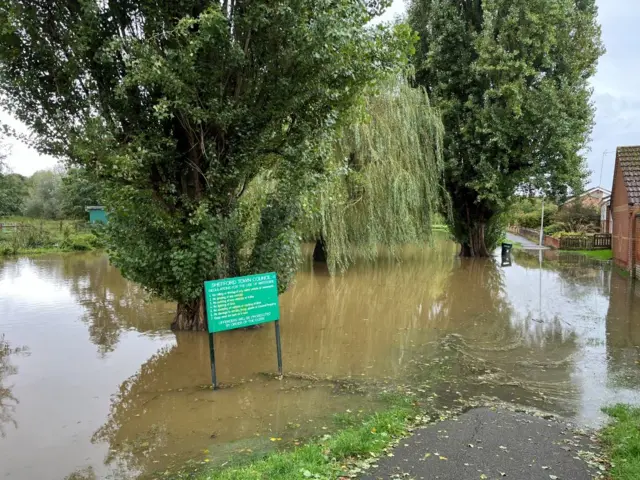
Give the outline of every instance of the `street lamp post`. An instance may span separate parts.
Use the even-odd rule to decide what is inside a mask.
[[[539,238],[539,246],[542,247],[543,245],[543,238],[544,232],[543,234],[544,224],[544,195],[542,196],[541,217],[540,233]]]

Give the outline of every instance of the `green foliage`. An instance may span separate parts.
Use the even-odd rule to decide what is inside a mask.
[[[586,145],[594,121],[588,79],[594,74],[597,60],[603,51],[597,22],[595,0],[411,0],[409,11],[409,23],[420,35],[415,63],[417,84],[425,86],[434,104],[442,110],[445,129],[445,181],[452,200],[452,231],[468,254],[487,254],[481,239],[494,227],[492,218],[506,212],[514,193],[521,188],[544,192],[548,198],[566,195],[568,188],[579,190],[586,175],[585,163],[580,154]]]
[[[539,229],[541,224],[542,202],[540,198],[534,197],[525,198],[523,197],[516,197],[509,209],[509,223],[515,225],[527,228]],[[554,222],[555,216],[558,211],[558,205],[545,199],[544,206],[545,225],[549,224]]]
[[[556,234],[564,231],[564,225],[556,223],[552,223],[544,228],[544,234],[547,235],[552,235],[552,236]]]
[[[603,409],[612,419],[611,423],[602,430],[601,435],[612,465],[609,473],[611,480],[631,480],[640,478],[640,408],[623,404]]]
[[[65,232],[64,238],[60,245],[63,250],[84,251],[92,250],[99,247],[99,243],[97,237],[91,233],[85,233],[73,234]]]
[[[23,176],[11,173],[5,164],[5,160],[9,149],[6,144],[0,141],[0,216],[19,215],[22,211],[24,202],[27,195],[27,189],[26,180]]]
[[[0,157],[0,216],[18,216],[24,214],[33,218],[48,219],[74,218],[83,220],[87,218],[86,206],[99,204],[99,193],[98,180],[87,173],[86,169],[80,168],[73,168],[66,171],[59,168],[48,170],[38,171],[28,178],[8,172]],[[4,146],[0,142],[0,151]]]
[[[415,39],[406,26],[368,26],[371,17],[390,2],[317,0],[241,2],[237,0],[161,2],[125,1],[38,4],[25,0],[0,5],[0,104],[36,132],[35,144],[42,151],[66,157],[100,180],[110,215],[106,235],[111,258],[124,275],[162,297],[190,305],[190,315],[195,314],[203,280],[253,272],[255,268],[277,269],[284,288],[296,262],[291,246],[292,226],[300,197],[322,179],[324,147],[345,114],[378,79],[403,65]],[[287,208],[266,202],[264,214],[243,206],[246,189],[256,179],[269,173],[276,187],[274,200]],[[261,217],[260,226],[245,224],[245,220]],[[274,244],[275,238],[286,239],[283,251]],[[273,221],[286,218],[280,226]]]
[[[5,216],[18,215],[24,210],[24,204],[28,194],[27,179],[21,175],[9,173],[2,173],[0,170],[0,216]]]
[[[18,217],[0,218],[0,222],[18,226],[15,228],[7,228],[0,231],[0,255],[13,255],[17,254],[62,251],[78,251],[99,249],[104,247],[98,231],[85,230],[86,223],[80,222],[43,220]]]
[[[312,214],[308,230],[318,238],[324,238],[330,271],[343,270],[357,257],[376,258],[380,246],[393,252],[397,246],[429,240],[432,226],[443,197],[442,172],[442,142],[443,128],[438,111],[431,106],[423,88],[412,88],[402,79],[395,78],[378,94],[367,97],[364,106],[365,118],[344,127],[329,159],[327,180],[313,194],[306,205]]]
[[[600,211],[597,207],[593,207],[585,205],[580,202],[571,202],[560,209],[555,217],[555,221],[563,226],[565,231],[582,233],[589,232],[598,232],[600,229]]]
[[[22,250],[52,247],[54,244],[53,238],[49,231],[41,226],[23,225],[16,229],[11,240],[11,246],[14,252]]]
[[[555,233],[552,235],[554,238],[577,237],[586,237],[587,235],[583,232],[574,232],[564,231],[560,231]]]
[[[86,209],[87,206],[101,205],[101,199],[99,187],[99,180],[91,175],[83,168],[71,168],[66,172],[62,178],[61,190],[60,192],[62,212],[65,218],[73,218],[86,220],[88,216]]]
[[[42,170],[34,173],[29,180],[29,196],[25,203],[24,214],[30,217],[56,220],[63,218],[61,189],[62,183],[62,173],[57,170]]]

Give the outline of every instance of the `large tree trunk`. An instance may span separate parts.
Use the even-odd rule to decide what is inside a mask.
[[[475,223],[469,226],[468,233],[468,241],[461,243],[461,249],[460,256],[465,257],[490,257],[491,255],[485,243],[485,224],[481,222],[479,223]]]
[[[208,328],[206,319],[204,315],[204,297],[203,294],[193,301],[188,303],[179,303],[177,306],[176,316],[171,326],[171,330],[177,330],[186,331],[190,330],[195,331],[206,331]]]

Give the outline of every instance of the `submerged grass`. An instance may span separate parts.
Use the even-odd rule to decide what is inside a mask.
[[[334,479],[363,471],[357,464],[366,469],[364,461],[378,456],[397,439],[405,435],[413,417],[418,412],[412,400],[407,398],[394,398],[388,409],[371,415],[363,419],[354,415],[340,415],[336,420],[342,429],[333,435],[327,435],[294,449],[270,453],[259,459],[255,459],[249,464],[227,468],[222,470],[217,466],[192,474],[187,477],[197,480],[226,480],[299,479],[303,478],[326,479]],[[173,478],[184,478],[179,475]]]
[[[610,260],[613,258],[612,254],[612,250],[562,250],[560,251],[580,254],[603,261]]]
[[[611,463],[610,478],[614,480],[635,480],[640,479],[640,408],[622,404],[602,409],[614,420],[602,430],[601,437],[606,448]]]

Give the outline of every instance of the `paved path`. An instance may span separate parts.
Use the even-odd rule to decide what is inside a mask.
[[[596,446],[589,437],[575,435],[571,425],[526,414],[486,408],[478,408],[465,413],[456,420],[448,420],[419,429],[396,448],[392,457],[384,457],[378,464],[378,468],[371,470],[362,480],[392,479],[495,480],[510,479],[517,480],[580,480],[593,478],[593,473],[584,461],[577,457],[580,450],[598,450]]]
[[[533,242],[524,237],[507,232],[506,235],[507,240],[511,242],[518,243],[522,244],[522,249],[541,249],[538,243]],[[542,249],[548,249],[548,247],[542,247]]]

